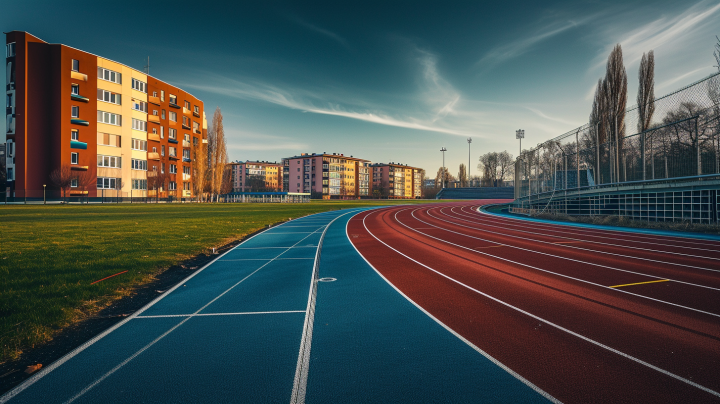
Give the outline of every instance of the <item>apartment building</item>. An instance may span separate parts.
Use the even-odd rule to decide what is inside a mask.
[[[233,186],[233,192],[273,191],[282,191],[282,177],[283,168],[282,163],[262,161],[247,161],[245,162],[237,162],[229,163],[231,171]]]
[[[369,161],[337,153],[328,154],[304,153],[299,156],[295,156],[282,159],[283,173],[283,190],[287,192],[303,192],[312,194],[313,198],[334,199],[354,199],[369,195]]]
[[[422,190],[421,169],[400,164],[394,163],[377,163],[370,165],[372,172],[372,190],[373,196],[384,197],[392,199],[409,199],[420,198],[422,194]]]
[[[56,189],[49,179],[51,172],[68,165],[76,176],[71,188],[70,195],[107,196],[153,196],[149,185],[158,173],[164,173],[160,196],[192,197],[192,167],[191,145],[206,142],[207,126],[202,102],[185,91],[123,64],[61,44],[50,44],[26,32],[12,31],[6,34],[6,134],[7,170],[11,195],[17,197],[42,197],[43,185],[50,191]]]

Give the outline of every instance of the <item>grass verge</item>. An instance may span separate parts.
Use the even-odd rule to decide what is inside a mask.
[[[49,340],[63,328],[87,318],[118,299],[131,294],[135,288],[150,281],[165,269],[186,259],[241,238],[270,224],[325,211],[355,207],[428,202],[424,201],[320,201],[304,204],[152,204],[40,206],[24,205],[0,206],[0,219],[2,226],[0,233],[0,363],[17,358],[24,350]],[[124,271],[128,272],[97,283],[93,282]]]

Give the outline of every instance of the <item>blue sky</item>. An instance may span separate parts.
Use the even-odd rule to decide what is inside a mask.
[[[595,85],[604,72],[604,63],[612,46],[622,43],[629,80],[629,106],[635,102],[638,63],[643,51],[656,51],[656,95],[662,95],[717,71],[712,53],[716,35],[720,35],[720,1],[569,1],[565,2],[389,1],[282,2],[278,1],[200,2],[139,2],[135,3],[31,1],[5,3],[0,14],[2,31],[25,30],[51,43],[63,43],[141,69],[149,55],[152,75],[186,89],[204,101],[209,119],[216,105],[223,110],[231,160],[275,160],[304,152],[338,152],[379,162],[392,161],[421,167],[434,173],[443,162],[439,148],[447,147],[446,164],[453,173],[468,157],[467,136],[473,137],[471,174],[476,173],[477,157],[484,152],[507,150],[517,156],[516,128],[526,129],[525,146],[534,145],[586,123]]]

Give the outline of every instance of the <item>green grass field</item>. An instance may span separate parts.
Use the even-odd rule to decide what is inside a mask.
[[[132,292],[134,288],[153,279],[153,275],[185,259],[220,246],[277,222],[323,211],[364,206],[426,202],[422,201],[320,201],[304,204],[152,204],[40,206],[36,205],[0,206],[0,342],[0,363],[17,357],[23,350],[50,339],[61,329],[98,311],[113,301]],[[125,270],[129,272],[92,285],[92,282]]]

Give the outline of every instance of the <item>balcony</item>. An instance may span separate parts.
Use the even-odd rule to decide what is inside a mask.
[[[159,155],[157,152],[148,152],[147,155],[147,159],[150,160],[154,160],[158,161],[160,160],[160,156]]]
[[[71,149],[79,149],[86,150],[87,148],[87,143],[73,140],[71,142]]]
[[[85,102],[85,103],[89,102],[89,99],[78,94],[71,94],[71,99],[77,101]]]
[[[190,142],[186,140],[183,140],[183,144],[182,142],[183,148],[190,148],[191,146]]]
[[[160,142],[160,138],[158,134],[156,133],[148,133],[147,137],[149,141],[153,141]]]
[[[178,140],[173,138],[168,138],[168,142],[171,143],[178,144]]]
[[[78,171],[86,171],[90,168],[88,166],[72,165],[71,166],[71,170]]]
[[[183,162],[190,163],[193,161],[189,158],[185,157],[183,157]]]
[[[156,171],[152,170],[154,171],[149,171],[147,172],[147,176],[148,178],[152,177],[156,177],[157,175],[157,171]]]
[[[182,128],[188,130],[190,130],[190,126],[185,124],[186,123],[182,123]]]
[[[178,159],[177,155],[169,155],[169,157],[168,155],[169,159],[174,160],[178,160],[179,158]]]
[[[209,143],[208,142],[208,139],[202,139],[202,143],[205,144]]]
[[[183,190],[182,192],[182,196],[185,197],[192,197],[192,191],[188,190]]]
[[[202,135],[201,134],[203,133],[198,129],[194,129],[194,133]]]
[[[72,118],[71,121],[72,125],[73,124],[84,126],[89,126],[89,122],[85,120],[83,120],[76,118]]]
[[[74,79],[82,81],[87,81],[87,75],[75,71],[71,71],[71,78]]]
[[[191,115],[191,111],[185,107],[182,107],[183,114],[186,115]]]
[[[151,122],[159,124],[160,122],[160,117],[156,115],[148,115],[148,122]]]
[[[200,116],[199,112],[193,111],[193,116],[200,118]]]
[[[183,173],[183,177],[182,175],[183,181],[190,181],[191,179],[191,175],[189,174]]]
[[[149,102],[156,105],[161,105],[160,102],[160,98],[158,97],[152,96],[148,96],[148,102]]]
[[[182,107],[171,102],[169,104],[170,107],[177,109],[181,109]]]

